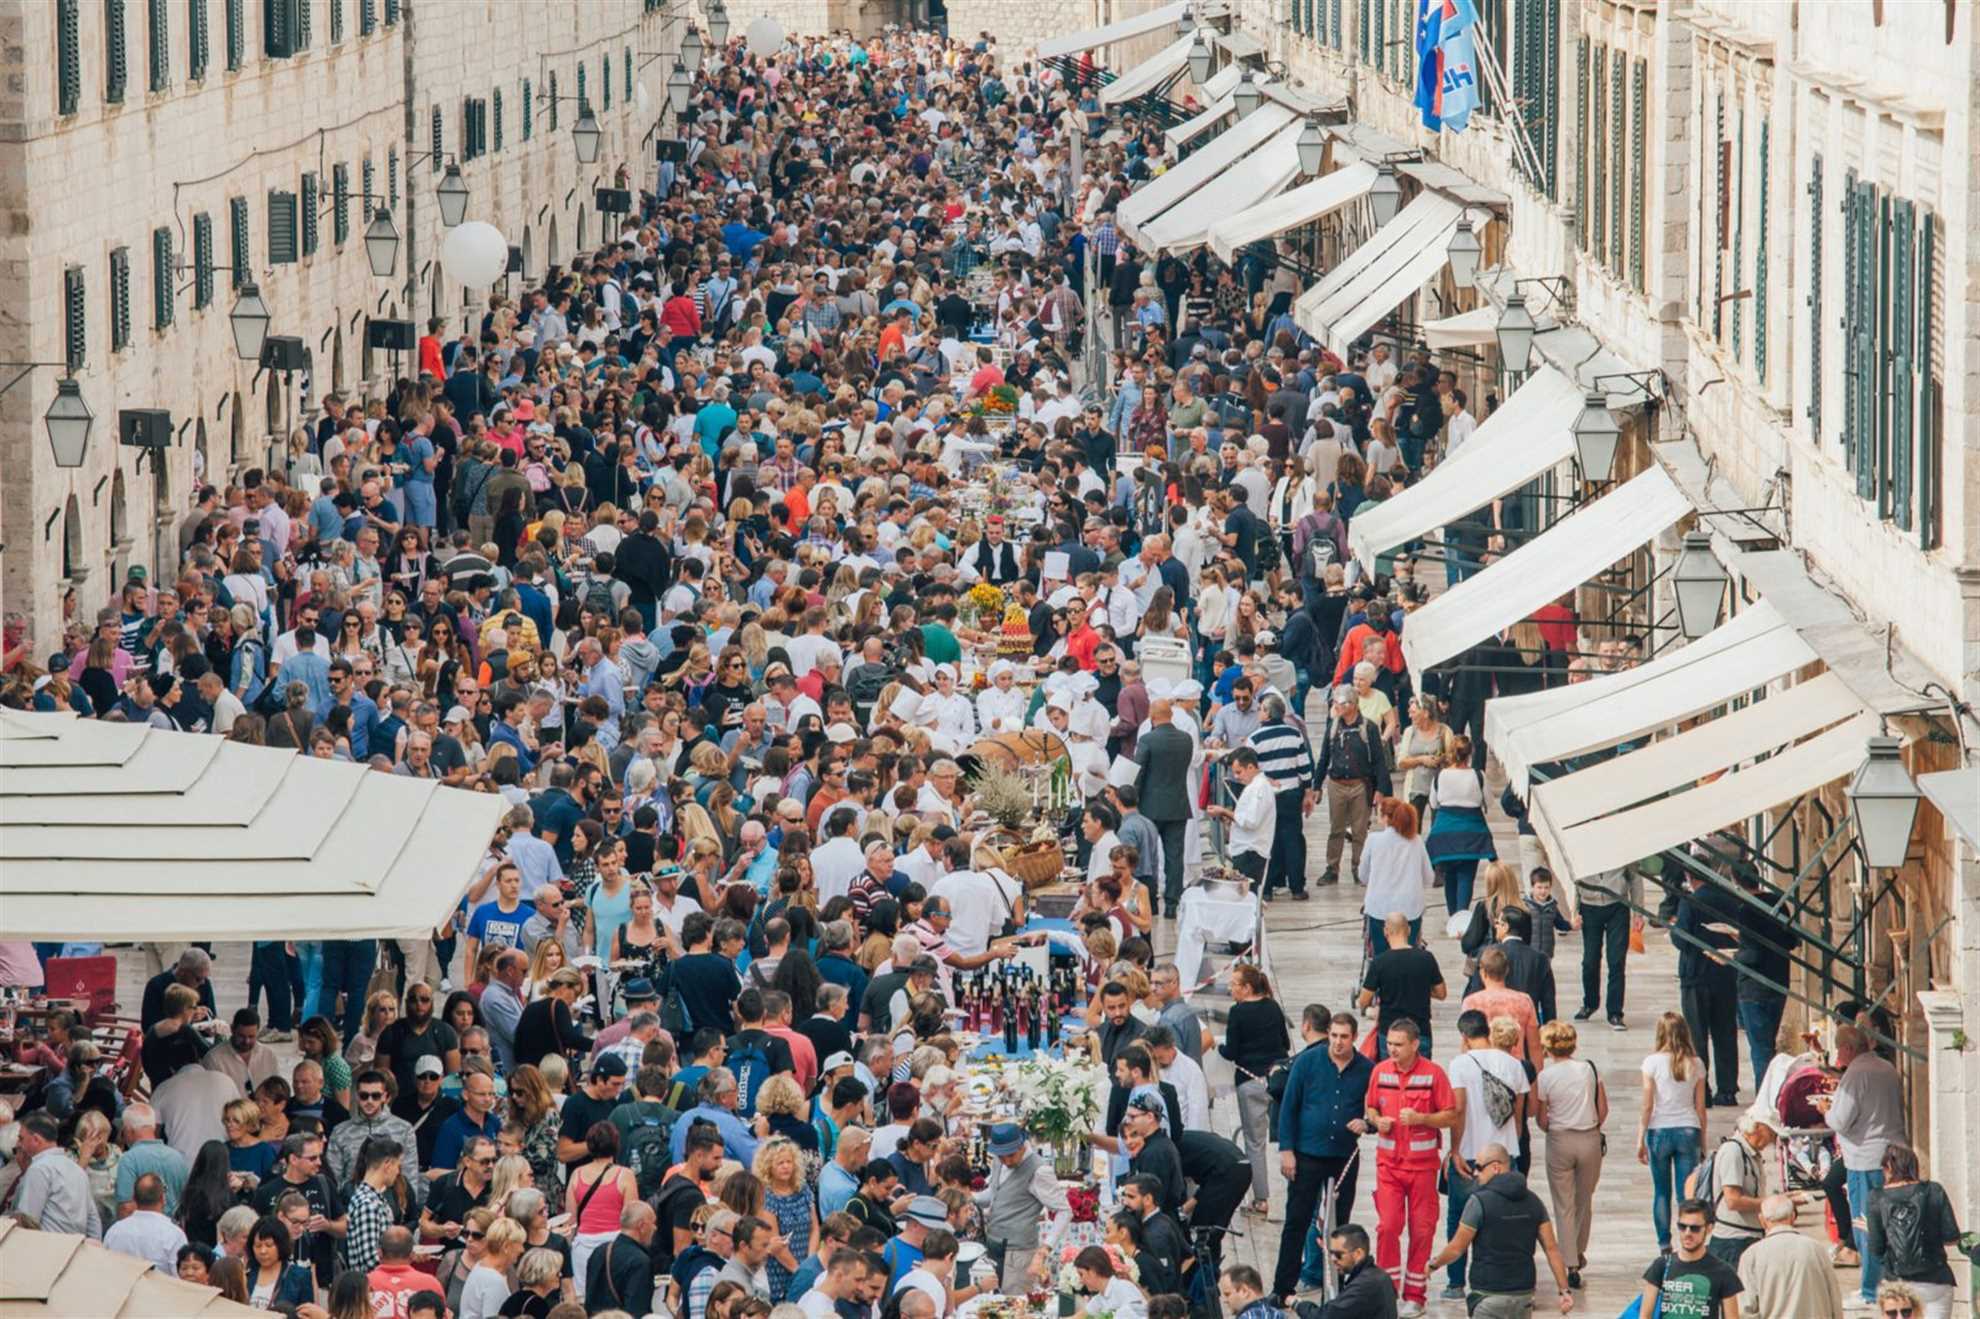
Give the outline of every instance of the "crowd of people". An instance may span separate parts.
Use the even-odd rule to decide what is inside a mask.
[[[206,950],[167,949],[144,995],[140,1065],[113,1072],[79,1021],[58,1011],[26,1058],[49,1073],[19,1108],[0,1212],[103,1242],[255,1306],[303,1316],[947,1316],[981,1292],[1057,1289],[1068,1191],[1022,1127],[969,1121],[952,1015],[963,979],[1037,939],[965,772],[979,738],[1052,732],[1075,771],[1065,834],[1084,883],[1064,944],[1113,1094],[1093,1143],[1119,1160],[1119,1209],[1071,1260],[1086,1315],[1275,1318],[1304,1295],[1329,1319],[1422,1314],[1437,1269],[1471,1314],[1507,1319],[1581,1291],[1613,1100],[1577,1031],[1624,1029],[1625,949],[1653,922],[1678,938],[1682,1014],[1664,1013],[1643,1068],[1637,1151],[1656,1185],[1646,1316],[1840,1315],[1833,1261],[1796,1228],[1797,1193],[1829,1205],[1866,1299],[1888,1319],[1946,1319],[1958,1224],[1908,1144],[1900,1081],[1867,1022],[1836,1030],[1832,1058],[1782,1028],[1792,929],[1714,881],[1644,865],[1557,886],[1515,796],[1487,792],[1484,701],[1634,664],[1637,646],[1554,603],[1413,685],[1398,642],[1437,562],[1458,582],[1524,533],[1521,500],[1496,501],[1365,571],[1348,555],[1347,525],[1456,453],[1497,400],[1427,353],[1374,342],[1341,361],[1292,324],[1293,271],[1250,249],[1234,264],[1138,254],[1114,226],[1118,202],[1164,165],[1160,121],[1127,114],[1073,166],[1068,125],[1096,107],[1091,70],[1000,64],[993,42],[896,32],[713,51],[695,87],[681,151],[615,234],[516,300],[500,292],[462,333],[434,320],[410,376],[371,396],[328,395],[279,465],[199,488],[171,571],[133,569],[114,606],[70,623],[44,664],[16,657],[0,701],[280,747],[501,796],[509,808],[455,916],[429,940],[255,943],[245,1006],[220,1023]],[[1223,1037],[1206,1030],[1161,944],[1210,851],[1268,901],[1345,881],[1362,886],[1356,1001],[1287,1011],[1259,966],[1235,964]],[[1240,1210],[1267,1221],[1273,1144],[1287,1189],[1274,1276],[1224,1259],[1220,1238]],[[1794,1187],[1776,1141],[1825,1129],[1837,1154]],[[1552,971],[1557,934],[1580,932],[1581,1002],[1564,1015]],[[1708,1153],[1708,1107],[1739,1104],[1738,1029],[1746,1032],[1754,1100]],[[1495,808],[1517,823],[1521,854],[1501,859],[1487,820]],[[1434,1049],[1431,1004],[1457,997],[1456,1039]],[[1215,1119],[1203,1061],[1214,1053],[1235,1079]],[[1466,984],[1452,996],[1433,942],[1456,939]],[[1107,352],[1106,389],[1082,376],[1088,333]],[[1374,1184],[1373,1230],[1352,1221],[1360,1180]],[[1307,857],[1306,819],[1325,814],[1324,858]],[[1157,677],[1155,657],[1181,645],[1185,674]],[[1547,1196],[1529,1186],[1538,1129]]]

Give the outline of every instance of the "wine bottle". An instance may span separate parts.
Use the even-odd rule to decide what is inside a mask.
[[[1026,1039],[1028,1048],[1035,1052],[1038,1048],[1040,1035],[1039,1006],[1039,998],[1037,988],[1033,986],[1027,990]]]
[[[1003,1033],[1006,1056],[1013,1056],[1017,1055],[1018,1037],[1018,1015],[1014,1006],[1007,1006],[1004,1014]]]

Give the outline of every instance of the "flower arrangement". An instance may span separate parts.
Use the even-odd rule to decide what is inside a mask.
[[[1074,1262],[1084,1247],[1070,1245],[1062,1247],[1060,1253],[1059,1284],[1061,1288],[1077,1291],[1081,1289]],[[1138,1282],[1138,1267],[1133,1259],[1123,1255],[1115,1245],[1103,1244],[1116,1276],[1121,1277],[1132,1283]],[[1066,1287],[1066,1278],[1072,1279],[1070,1288]]]
[[[1098,1221],[1099,1194],[1097,1188],[1085,1186],[1068,1188],[1068,1200],[1073,1223],[1094,1223]]]
[[[1007,597],[1002,589],[987,582],[978,582],[959,601],[961,620],[966,627],[979,628],[1000,626]]]
[[[1021,1063],[1010,1079],[1028,1135],[1041,1143],[1057,1147],[1074,1144],[1090,1131],[1102,1112],[1102,1097],[1108,1089],[1105,1073],[1089,1062],[1073,1058],[1035,1056]]]
[[[1017,387],[1007,384],[994,385],[972,408],[972,415],[1002,417],[1012,416],[1016,413],[1021,397]]]

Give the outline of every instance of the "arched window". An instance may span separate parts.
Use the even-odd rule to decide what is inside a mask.
[[[561,251],[559,237],[558,219],[554,216],[550,219],[549,226],[547,260],[548,264],[552,266],[558,265],[561,261]]]
[[[74,583],[84,580],[89,573],[83,561],[83,536],[82,517],[78,498],[72,494],[67,500],[64,512],[62,534],[62,571],[64,578]]]
[[[131,538],[127,506],[125,476],[121,467],[114,472],[110,492],[110,529],[112,545],[120,547],[129,543]]]

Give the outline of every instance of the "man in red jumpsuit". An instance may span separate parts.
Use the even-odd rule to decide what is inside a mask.
[[[1442,1159],[1442,1130],[1463,1122],[1462,1092],[1454,1092],[1443,1069],[1420,1054],[1420,1032],[1415,1022],[1401,1018],[1388,1031],[1389,1057],[1375,1066],[1367,1094],[1366,1120],[1378,1131],[1375,1199],[1378,1218],[1376,1265],[1389,1274],[1402,1300],[1400,1315],[1421,1315],[1427,1298],[1427,1268],[1439,1217],[1438,1173]],[[1410,1244],[1405,1262],[1400,1244],[1406,1222]]]

